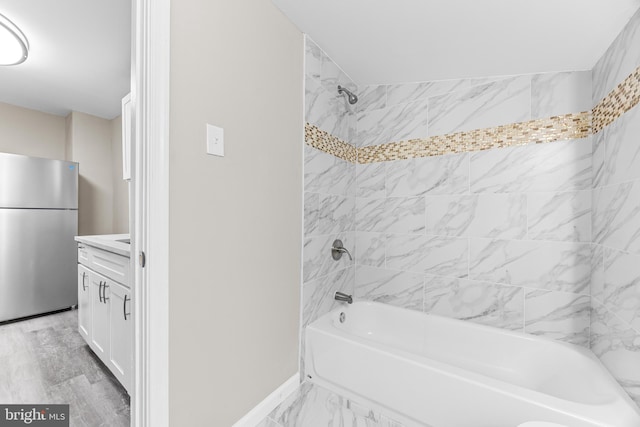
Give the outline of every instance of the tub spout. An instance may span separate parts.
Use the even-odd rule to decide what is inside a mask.
[[[351,295],[348,295],[344,293],[336,291],[334,296],[335,300],[339,301],[348,302],[346,303],[351,304],[353,303],[353,299]]]

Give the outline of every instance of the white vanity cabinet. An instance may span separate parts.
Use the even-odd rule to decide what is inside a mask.
[[[76,237],[79,242],[78,273],[78,307],[79,331],[92,350],[111,371],[128,392],[131,388],[133,360],[133,324],[130,282],[130,259],[120,253],[109,252],[109,245],[91,246],[90,238],[98,238],[103,236]]]

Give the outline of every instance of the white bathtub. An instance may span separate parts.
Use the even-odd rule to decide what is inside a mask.
[[[514,427],[528,421],[547,421],[574,427],[608,426],[613,427],[640,427],[640,411],[590,351],[571,345],[523,334],[369,302],[357,302],[343,307],[320,318],[306,328],[305,370],[312,382],[387,413],[402,422],[440,427]],[[346,314],[344,323],[340,322],[340,313]]]

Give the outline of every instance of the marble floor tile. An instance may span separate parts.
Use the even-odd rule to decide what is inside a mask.
[[[24,403],[70,404],[70,427],[125,427],[130,425],[130,400],[128,394],[112,374],[89,348],[77,331],[77,311],[73,310],[12,323],[0,324],[0,402],[17,404]]]
[[[395,421],[386,414],[382,414],[365,406],[309,382],[302,383],[300,388],[269,414],[258,426],[263,427],[420,427],[429,427],[423,424],[406,425]]]
[[[18,324],[8,324],[0,328],[0,359],[6,356],[27,351],[29,343],[28,343],[26,334],[22,330]]]
[[[41,370],[36,357],[30,351],[24,351],[5,356],[0,358],[0,401],[8,404],[28,403],[38,402],[42,396],[47,396],[47,387],[45,382],[42,377]]]

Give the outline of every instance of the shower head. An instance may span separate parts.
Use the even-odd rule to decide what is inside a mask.
[[[348,101],[350,104],[354,104],[358,102],[358,97],[350,91],[342,86],[338,85],[338,93],[343,95],[343,91],[348,97]]]

